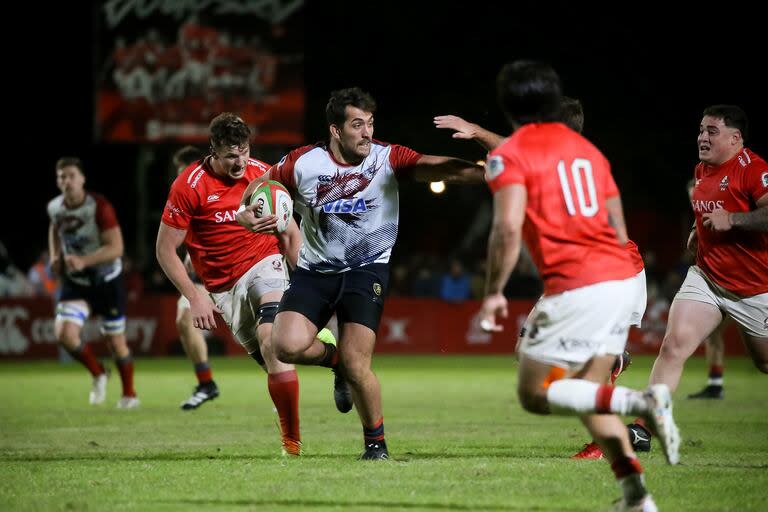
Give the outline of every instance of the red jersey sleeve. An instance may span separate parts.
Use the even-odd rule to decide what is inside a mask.
[[[99,226],[100,233],[102,232],[115,227],[119,227],[119,223],[113,206],[105,197],[99,194],[93,194],[97,204],[95,216],[97,225]]]
[[[486,165],[485,177],[492,194],[503,188],[512,184],[525,184],[525,175],[523,167],[517,158],[512,155],[508,155],[495,150],[491,153]]]
[[[395,172],[396,173],[400,170],[414,166],[423,155],[407,147],[395,144],[392,144],[389,156],[390,164]]]
[[[161,219],[162,222],[171,227],[182,230],[188,230],[191,219],[198,205],[197,196],[194,191],[187,184],[185,178],[186,173],[182,173],[174,182],[171,188]]]
[[[751,164],[743,175],[743,189],[746,195],[755,203],[768,193],[768,165],[764,162],[760,162]]]

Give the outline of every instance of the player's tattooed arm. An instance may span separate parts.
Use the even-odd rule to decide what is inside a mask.
[[[752,231],[768,232],[768,193],[758,200],[757,205],[757,209],[749,212],[729,212],[723,209],[716,209],[712,212],[703,214],[703,225],[715,231],[727,231],[733,228]]]

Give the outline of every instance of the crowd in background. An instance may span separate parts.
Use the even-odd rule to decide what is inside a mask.
[[[393,255],[389,288],[389,297],[402,297],[438,298],[450,302],[461,302],[467,300],[478,300],[482,298],[486,270],[485,259],[481,256],[461,256],[419,252],[400,252]],[[56,297],[57,281],[49,266],[47,250],[42,250],[37,260],[27,269],[17,267],[6,247],[0,241],[0,297],[22,297],[43,296]],[[693,262],[693,255],[684,250],[675,268],[659,268],[654,252],[646,251],[643,256],[645,262],[649,300],[665,299],[670,302],[690,266]],[[144,294],[177,293],[155,261],[145,269],[137,268],[131,256],[126,256],[123,260],[128,301],[139,300]],[[505,296],[514,299],[536,299],[542,292],[541,280],[531,259],[525,250],[505,289]]]

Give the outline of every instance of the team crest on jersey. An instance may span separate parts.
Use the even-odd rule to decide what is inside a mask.
[[[729,179],[727,175],[725,176],[724,176],[719,185],[721,191],[725,191],[728,187],[729,183]]]
[[[747,165],[747,163],[741,155],[739,155],[738,160],[742,167],[746,167]]]
[[[766,188],[768,187],[768,172],[763,172],[761,176],[761,179],[763,187]]]
[[[699,186],[698,185],[700,184],[701,180],[702,179],[698,178],[695,181],[694,188]]]
[[[376,296],[380,296],[382,291],[382,289],[380,283],[374,283],[373,286],[373,290]]]
[[[501,156],[496,155],[489,159],[486,165],[486,177],[488,181],[492,180],[498,177],[504,170],[504,165]]]

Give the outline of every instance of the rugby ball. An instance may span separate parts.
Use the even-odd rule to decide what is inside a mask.
[[[254,211],[256,217],[272,215],[277,216],[277,232],[284,232],[288,227],[293,211],[293,203],[290,195],[286,188],[280,183],[274,180],[270,180],[262,183],[254,190],[250,197],[249,205],[257,205]]]

